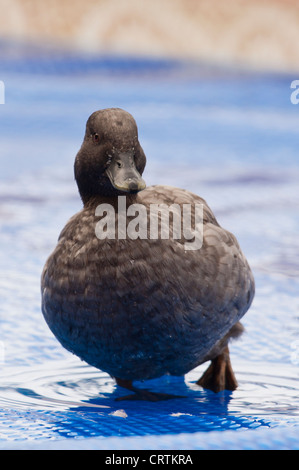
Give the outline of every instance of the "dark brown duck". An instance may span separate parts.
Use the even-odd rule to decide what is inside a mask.
[[[42,310],[47,324],[63,346],[89,364],[109,373],[118,384],[135,392],[135,398],[154,400],[168,397],[134,388],[132,381],[155,378],[165,374],[183,375],[204,362],[211,361],[210,366],[197,383],[201,386],[217,392],[224,389],[235,390],[237,384],[230,362],[228,344],[230,338],[239,336],[243,329],[239,321],[251,305],[254,294],[254,282],[253,275],[234,235],[220,227],[210,208],[202,198],[185,190],[166,186],[153,186],[145,189],[145,183],[141,176],[145,168],[146,158],[138,139],[137,126],[132,116],[124,110],[115,108],[97,111],[91,115],[87,122],[84,140],[75,160],[75,177],[84,206],[82,210],[72,217],[61,232],[56,248],[47,261],[42,274]],[[202,237],[199,249],[187,249],[187,236],[183,229],[183,217],[177,219],[176,214],[184,215],[184,209],[187,205],[191,210],[189,218],[196,234],[196,207],[202,207]],[[170,208],[169,236],[161,236],[164,217],[160,213],[160,235],[153,238],[151,210],[157,204]],[[180,220],[181,236],[174,232],[175,220]],[[139,213],[138,225],[135,218],[133,236],[129,235],[130,224]]]

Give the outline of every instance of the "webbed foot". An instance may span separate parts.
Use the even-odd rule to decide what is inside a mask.
[[[139,389],[133,386],[131,381],[115,378],[117,384],[122,387],[134,392],[134,394],[127,395],[122,397],[116,398],[116,401],[131,400],[138,400],[155,402],[172,399],[179,398],[184,398],[183,396],[179,396],[175,395],[162,393],[152,392],[145,389]]]
[[[223,390],[228,390],[232,391],[236,389],[238,385],[237,381],[234,374],[231,364],[228,347],[226,347],[221,354],[220,354],[212,360],[210,365],[199,380],[196,383],[202,387],[208,389],[212,390],[213,392],[217,393]]]

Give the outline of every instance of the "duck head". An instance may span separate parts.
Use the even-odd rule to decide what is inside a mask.
[[[84,203],[94,196],[100,196],[113,197],[130,193],[136,193],[144,189],[146,185],[142,177],[146,162],[146,158],[138,140],[138,132],[135,120],[128,112],[118,108],[111,108],[97,111],[90,116],[86,125],[86,131],[82,145],[76,157],[75,164],[75,177],[81,197]]]

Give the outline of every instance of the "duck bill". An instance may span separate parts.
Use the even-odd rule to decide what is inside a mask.
[[[132,152],[128,152],[124,153],[115,154],[109,166],[106,170],[106,174],[114,188],[120,191],[128,193],[136,193],[146,188],[146,184],[145,182],[136,168]]]

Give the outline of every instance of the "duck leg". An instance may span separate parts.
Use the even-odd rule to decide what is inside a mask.
[[[115,377],[116,383],[120,386],[134,392],[134,394],[128,395],[121,397],[117,398],[116,401],[129,400],[140,400],[156,402],[176,398],[184,398],[181,396],[177,396],[168,394],[152,392],[145,389],[139,389],[133,386],[132,381],[118,378]]]
[[[196,383],[204,388],[209,389],[216,393],[217,393],[223,390],[234,390],[237,388],[238,384],[236,379],[232,368],[230,359],[228,346],[226,346],[221,353],[212,360],[210,365],[199,380]]]

